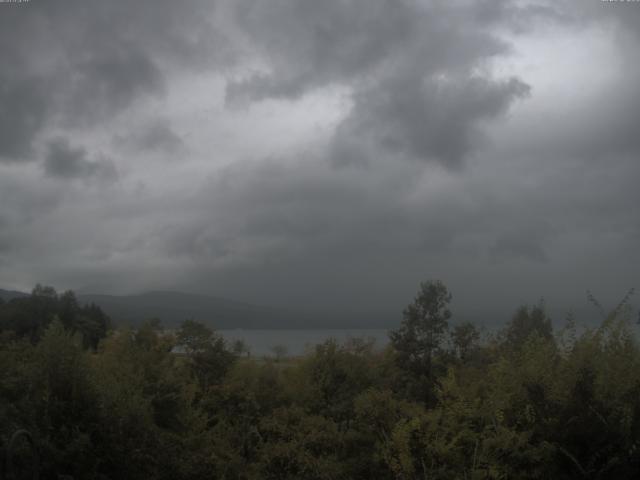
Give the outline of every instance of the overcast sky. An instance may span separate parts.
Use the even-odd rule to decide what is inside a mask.
[[[0,3],[0,287],[30,290],[36,282],[87,292],[128,293],[160,288],[212,294],[256,303],[314,309],[397,312],[413,298],[420,280],[440,278],[453,290],[455,312],[505,311],[543,297],[553,308],[583,307],[587,288],[610,307],[640,281],[640,2],[570,1],[428,0],[31,0],[25,3]]]

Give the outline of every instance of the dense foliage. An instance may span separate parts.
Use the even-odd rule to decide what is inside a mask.
[[[327,340],[302,358],[253,358],[242,344],[229,348],[220,336],[198,322],[185,321],[177,332],[164,331],[154,319],[136,330],[108,330],[108,318],[96,306],[79,306],[71,292],[59,295],[50,288],[37,287],[31,296],[0,304],[0,450],[6,450],[13,433],[24,428],[32,434],[38,452],[41,478],[110,479],[378,479],[631,478],[640,475],[640,353],[626,309],[618,308],[596,328],[578,330],[571,318],[563,329],[555,333],[542,305],[520,308],[500,334],[483,339],[473,325],[451,322],[450,293],[441,282],[424,282],[385,351],[376,350],[368,340],[354,339],[342,345]],[[14,448],[14,476],[28,475],[36,455],[23,443]]]

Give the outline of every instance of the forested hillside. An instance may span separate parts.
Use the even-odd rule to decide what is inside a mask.
[[[563,329],[554,331],[542,304],[520,307],[498,335],[483,338],[474,325],[456,322],[450,291],[440,282],[425,282],[390,334],[390,346],[381,352],[364,339],[341,344],[329,340],[301,358],[253,358],[239,344],[229,345],[211,329],[195,321],[186,321],[171,335],[152,319],[136,330],[110,328],[109,318],[96,306],[79,306],[71,292],[58,294],[51,288],[37,287],[30,296],[0,303],[0,449],[9,459],[3,467],[9,478],[29,478],[35,468],[42,478],[109,479],[442,479],[633,478],[640,473],[640,354],[627,298],[594,329],[577,328],[578,319],[568,318]],[[25,429],[34,441],[30,448],[25,435],[13,435]]]

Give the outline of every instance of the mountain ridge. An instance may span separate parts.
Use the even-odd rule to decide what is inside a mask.
[[[14,298],[21,298],[25,297],[29,295],[28,293],[12,290],[0,289],[0,299],[5,300],[3,301],[8,301]]]
[[[329,313],[312,313],[285,308],[257,305],[242,301],[215,296],[168,290],[153,290],[129,295],[117,295],[94,293],[76,294],[78,301],[82,304],[94,303],[110,316],[116,326],[128,325],[134,327],[151,318],[158,318],[166,328],[176,327],[182,320],[191,319],[199,321],[217,329],[289,329],[340,328],[375,328],[385,326],[379,321],[374,321],[367,315],[348,316]],[[26,297],[28,293],[0,289],[0,297],[7,301],[13,298]]]

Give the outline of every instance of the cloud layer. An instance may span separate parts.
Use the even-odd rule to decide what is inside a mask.
[[[640,6],[601,2],[494,1],[286,0],[108,2],[69,0],[32,2],[0,6],[0,286],[25,288],[37,282],[109,293],[159,288],[185,289],[294,308],[359,311],[391,318],[410,300],[419,280],[440,277],[452,286],[460,311],[473,318],[509,313],[499,310],[544,296],[560,309],[579,303],[587,287],[612,303],[639,279],[630,266],[638,263],[639,144],[635,126],[640,123],[640,71],[632,57],[640,44]]]

